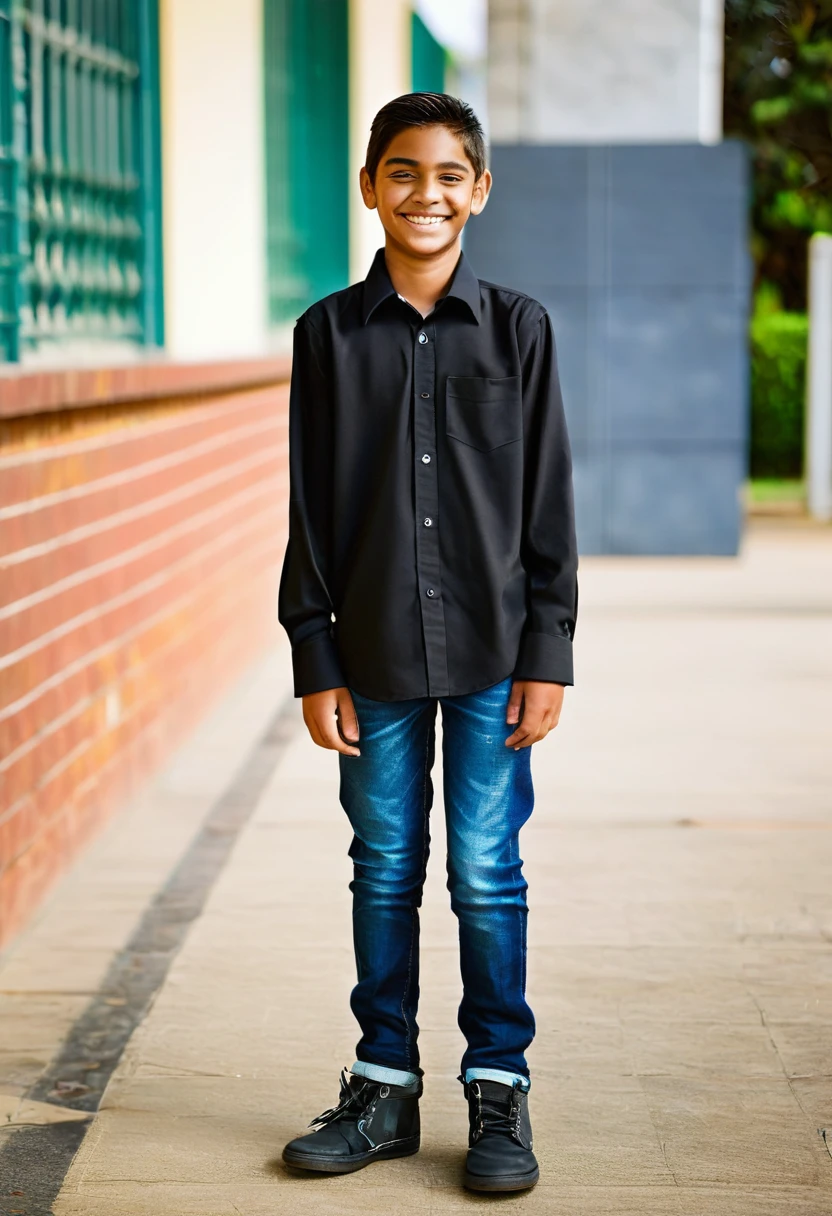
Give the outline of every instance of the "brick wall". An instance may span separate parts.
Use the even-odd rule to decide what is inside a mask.
[[[59,377],[53,374],[0,379],[0,533],[0,945],[19,928],[78,849],[196,722],[231,678],[275,636],[277,583],[285,539],[287,480],[287,366],[280,361],[240,365],[142,368]]]

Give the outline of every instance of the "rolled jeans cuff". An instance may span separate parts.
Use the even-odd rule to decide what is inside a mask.
[[[531,1083],[529,1078],[517,1073],[494,1069],[474,1067],[467,1069],[464,1075],[465,1084],[469,1084],[475,1080],[489,1080],[513,1087],[515,1084],[519,1084],[524,1093],[529,1091]]]
[[[368,1080],[390,1085],[403,1086],[409,1086],[415,1084],[419,1079],[419,1074],[402,1070],[398,1070],[356,1060],[349,1071],[355,1075],[361,1076]]]

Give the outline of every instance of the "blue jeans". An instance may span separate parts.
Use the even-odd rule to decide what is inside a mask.
[[[463,996],[457,1020],[467,1042],[461,1068],[467,1079],[496,1072],[529,1078],[524,1053],[536,1030],[533,1015],[525,999],[527,903],[517,834],[534,807],[529,747],[517,751],[504,745],[514,728],[505,724],[511,678],[482,691],[442,699],[444,794],[448,838],[447,873],[452,908],[458,919]],[[370,1075],[379,1068],[418,1073],[419,913],[428,857],[437,698],[382,703],[352,692],[360,730],[360,758],[340,755],[340,797],[355,835],[349,852],[354,862],[353,921],[357,976],[350,1003],[363,1033],[357,1047],[358,1065]]]

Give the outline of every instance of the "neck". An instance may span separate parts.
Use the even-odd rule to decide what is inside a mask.
[[[424,316],[430,312],[438,301],[447,293],[461,254],[460,244],[458,240],[445,250],[429,258],[419,258],[394,245],[388,240],[385,247],[385,259],[391,281],[396,291]]]

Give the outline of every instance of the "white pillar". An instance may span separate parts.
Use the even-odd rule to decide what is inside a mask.
[[[555,0],[489,0],[489,119],[495,141],[515,143],[717,143],[721,137],[723,20],[720,0]]]
[[[807,375],[806,462],[807,500],[810,513],[820,520],[832,520],[832,235],[814,235],[810,242],[809,269],[809,341]]]
[[[163,220],[166,347],[174,357],[195,359],[261,353],[266,347],[266,246],[265,242],[262,0],[160,0],[160,49],[162,89]]]
[[[722,117],[723,103],[724,41],[724,0],[700,0],[699,74],[698,89],[699,141],[704,144],[716,144],[721,142],[723,134]]]
[[[358,183],[360,169],[363,165],[372,119],[383,105],[397,96],[411,91],[411,66],[410,5],[407,0],[351,0],[349,7],[350,147],[349,203],[350,207],[350,278],[353,283],[365,277],[375,251],[384,243],[384,234],[376,213],[366,210],[360,195]]]

